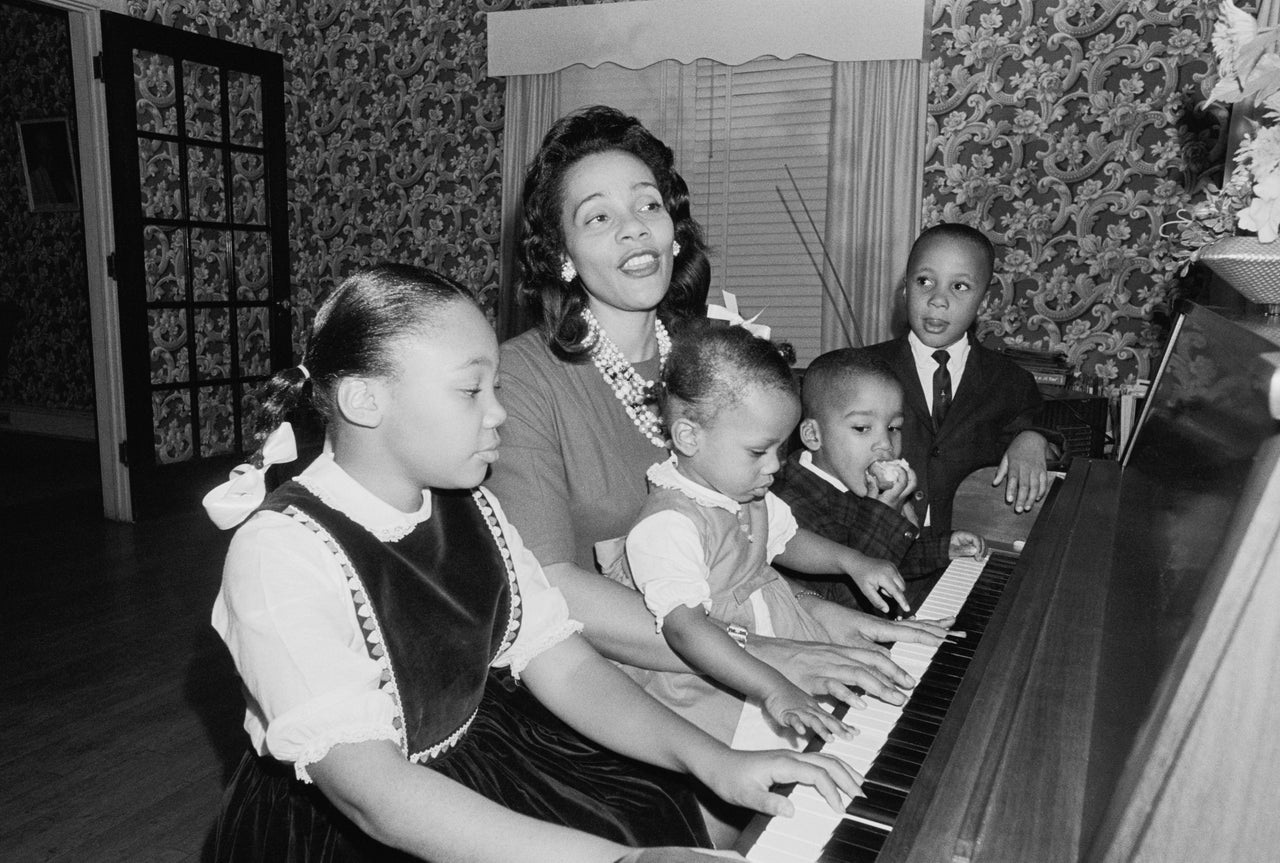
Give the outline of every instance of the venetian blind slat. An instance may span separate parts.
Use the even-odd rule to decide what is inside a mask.
[[[761,321],[773,327],[773,338],[793,343],[800,365],[806,365],[820,352],[821,284],[819,273],[822,251],[792,185],[792,176],[820,229],[825,215],[831,105],[831,64],[804,57],[789,61],[761,60],[731,70],[701,61],[696,75],[695,122],[691,153],[680,154],[682,167],[691,188],[695,215],[703,222],[712,250],[712,301],[718,301],[721,289],[736,293],[741,311],[748,316],[763,310]]]

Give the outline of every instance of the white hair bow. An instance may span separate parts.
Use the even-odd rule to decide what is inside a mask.
[[[261,450],[261,467],[248,463],[240,465],[231,471],[229,480],[211,490],[203,499],[203,505],[210,518],[219,529],[227,530],[243,522],[265,499],[265,474],[270,465],[294,461],[297,457],[296,441],[290,423],[284,422],[268,436]]]
[[[736,296],[732,293],[722,289],[724,305],[708,304],[707,311],[707,318],[718,320],[724,320],[733,325],[741,326],[759,338],[769,340],[771,335],[771,328],[766,325],[755,323],[762,312],[758,313],[749,319],[745,319],[739,314]]]

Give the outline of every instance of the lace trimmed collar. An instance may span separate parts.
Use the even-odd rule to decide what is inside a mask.
[[[701,506],[721,508],[736,515],[743,508],[740,503],[727,496],[699,484],[679,473],[677,466],[677,455],[673,453],[667,461],[652,465],[647,472],[647,477],[655,486],[677,491]]]
[[[420,524],[428,520],[432,513],[430,492],[424,489],[422,505],[416,512],[408,513],[402,512],[379,498],[359,483],[334,462],[331,453],[325,451],[303,473],[296,477],[297,481],[327,505],[341,512],[363,527],[381,542],[395,542],[405,537]]]

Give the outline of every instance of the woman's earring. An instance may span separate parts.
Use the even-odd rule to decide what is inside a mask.
[[[673,258],[678,257],[681,251],[681,246],[678,240],[673,240],[672,247],[672,254]]]
[[[572,281],[577,276],[577,272],[572,260],[566,256],[563,260],[560,272],[561,280],[567,283]]]

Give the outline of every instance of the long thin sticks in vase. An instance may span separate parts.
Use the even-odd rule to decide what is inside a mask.
[[[857,317],[839,274],[825,244],[822,234],[818,229],[789,166],[783,165],[821,249],[826,263],[838,287],[838,298],[829,285],[824,269],[816,261],[806,238],[780,188],[775,186],[780,199],[817,272],[825,294],[834,305],[842,305],[848,315],[853,331],[842,316],[838,316],[843,331],[847,340],[855,347],[864,346]]]

